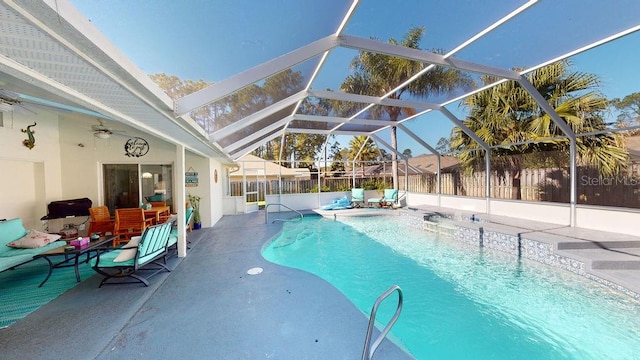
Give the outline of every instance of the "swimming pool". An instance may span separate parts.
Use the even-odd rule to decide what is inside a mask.
[[[375,299],[393,284],[399,285],[404,291],[404,309],[389,338],[419,359],[640,359],[640,327],[637,320],[640,313],[640,305],[637,301],[570,273],[504,253],[464,245],[450,239],[440,238],[419,228],[419,220],[411,216],[377,217],[342,218],[338,221],[317,217],[308,217],[299,222],[286,223],[282,233],[264,249],[263,256],[271,262],[308,271],[321,277],[336,287],[368,316]],[[392,316],[396,305],[393,296],[382,304],[378,312],[379,328]]]

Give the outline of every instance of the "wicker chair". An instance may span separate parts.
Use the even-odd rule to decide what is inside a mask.
[[[109,233],[113,234],[114,230],[115,221],[110,215],[108,207],[104,206],[97,207],[93,207],[89,208],[90,218],[88,233],[90,235],[95,233],[99,233],[103,234]]]

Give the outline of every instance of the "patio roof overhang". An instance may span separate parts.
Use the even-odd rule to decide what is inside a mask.
[[[123,54],[80,13],[67,1],[46,0],[42,1],[0,1],[0,89],[28,97],[16,99],[30,106],[54,108],[63,113],[82,113],[90,115],[87,125],[88,131],[95,122],[95,117],[118,121],[171,143],[184,145],[189,150],[200,155],[219,159],[222,163],[233,163],[230,159],[189,116],[175,116],[173,112],[173,101],[144,73]]]
[[[448,107],[467,96],[508,80],[518,81],[570,140],[576,136],[523,75],[550,63],[582,53],[640,30],[640,19],[626,10],[627,3],[617,3],[618,11],[599,12],[595,7],[588,14],[599,17],[598,28],[578,42],[563,41],[551,51],[539,51],[535,61],[519,72],[511,69],[522,65],[517,62],[506,66],[465,58],[466,51],[505,27],[518,28],[522,19],[557,10],[572,3],[557,4],[552,1],[516,1],[504,5],[494,13],[500,15],[484,22],[485,26],[468,35],[443,54],[408,48],[350,34],[346,30],[355,13],[372,5],[366,1],[345,0],[342,12],[335,15],[341,19],[333,33],[321,36],[307,44],[175,101],[171,99],[104,36],[76,9],[66,0],[47,0],[40,2],[26,0],[0,1],[0,84],[0,88],[92,111],[147,132],[173,143],[180,144],[197,153],[230,162],[271,140],[282,138],[288,133],[299,133],[333,135],[379,135],[391,127],[397,127],[429,151],[434,152],[435,144],[429,144],[404,123],[431,112],[438,112],[469,135],[485,150],[490,148],[463,124]],[[425,63],[425,68],[384,95],[376,97],[348,93],[338,89],[328,91],[315,88],[318,76],[327,66],[327,57],[340,49],[370,52]],[[212,104],[285,71],[293,71],[303,63],[309,70],[299,88],[252,113],[229,121],[204,128],[188,115],[192,112]],[[394,91],[407,87],[436,66],[442,66],[471,74],[492,76],[496,82],[480,88],[473,88],[436,102],[418,99],[400,100],[388,98]],[[301,110],[302,102],[309,99],[338,101],[358,105],[359,111],[348,116],[308,114]],[[413,115],[394,121],[363,116],[367,110],[377,106],[389,106],[411,109]],[[565,27],[562,35],[570,39],[584,32],[583,28]]]

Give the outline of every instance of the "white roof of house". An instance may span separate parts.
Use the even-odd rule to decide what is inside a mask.
[[[270,161],[262,159],[256,156],[249,154],[247,154],[236,161],[239,166],[239,170],[230,174],[231,177],[243,176],[244,173],[247,177],[254,176],[277,176],[279,175],[285,177],[310,177],[310,171],[306,168],[290,168],[282,166]]]

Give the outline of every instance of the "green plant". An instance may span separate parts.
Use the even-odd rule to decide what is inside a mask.
[[[362,182],[361,187],[365,189],[366,190],[377,190],[382,191],[386,188],[391,188],[391,186],[383,181],[384,180],[374,179],[367,179]]]
[[[194,223],[200,223],[201,219],[199,211],[199,206],[201,198],[200,196],[188,194],[188,198],[190,203],[193,208],[193,217]]]
[[[321,186],[321,192],[330,192],[332,191],[330,187],[326,186]],[[316,184],[314,187],[310,188],[308,192],[311,193],[317,193],[318,191],[318,187]]]

